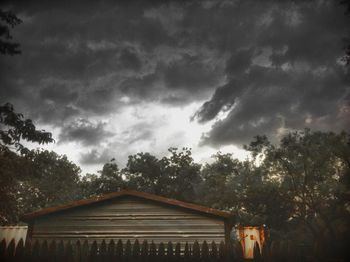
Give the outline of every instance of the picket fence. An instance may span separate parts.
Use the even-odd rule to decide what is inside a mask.
[[[101,243],[84,241],[71,242],[55,241],[27,241],[26,243],[21,239],[16,246],[14,238],[8,244],[4,239],[0,244],[0,261],[21,262],[25,261],[34,262],[92,262],[96,261],[109,262],[113,261],[120,262],[159,262],[163,261],[170,262],[180,261],[187,262],[240,262],[244,261],[277,262],[341,262],[350,261],[344,258],[331,258],[322,256],[318,247],[315,251],[310,245],[309,247],[297,245],[290,241],[273,241],[264,245],[261,253],[257,244],[254,249],[254,260],[244,260],[242,256],[243,252],[240,244],[232,245],[229,249],[222,241],[218,246],[214,242],[208,244],[207,242],[182,245],[170,242],[157,244],[145,241],[141,243],[137,240],[124,242],[120,241],[102,241]]]
[[[173,244],[171,241],[166,244],[161,243],[157,245],[146,241],[140,244],[138,240],[132,243],[129,239],[125,244],[120,241],[115,242],[112,240],[108,242],[104,241],[101,243],[94,242],[90,244],[86,241],[82,242],[78,241],[73,243],[72,242],[40,241],[26,242],[25,245],[22,239],[16,247],[14,240],[12,240],[7,247],[5,240],[0,243],[0,261],[30,261],[35,262],[39,261],[68,262],[89,262],[100,261],[107,262],[111,261],[132,262],[138,262],[145,261],[152,262],[165,261],[169,262],[182,261],[197,261],[195,262],[204,261],[212,262],[221,261],[241,261],[242,250],[228,251],[223,241],[217,246],[214,242],[209,244],[205,241],[200,244],[196,242],[192,245],[186,244],[182,249],[180,243]]]

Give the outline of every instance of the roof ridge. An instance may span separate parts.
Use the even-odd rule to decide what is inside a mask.
[[[47,208],[41,209],[40,210],[25,214],[20,218],[24,221],[29,221],[37,217],[70,209],[77,207],[84,206],[115,198],[123,196],[133,196],[154,201],[171,205],[207,214],[225,218],[233,217],[231,213],[212,208],[199,205],[165,197],[157,195],[134,190],[121,190],[121,191],[109,193],[80,200],[74,201],[69,203]]]

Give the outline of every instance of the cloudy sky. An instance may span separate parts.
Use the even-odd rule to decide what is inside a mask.
[[[349,68],[343,61],[345,40],[349,35],[349,16],[344,15],[346,9],[333,0],[305,1],[260,1],[256,0],[190,1],[110,1],[11,1],[2,5],[3,10],[12,10],[24,22],[12,31],[15,41],[21,44],[22,55],[0,57],[0,103],[11,102],[19,112],[32,119],[38,127],[52,132],[56,143],[46,147],[67,156],[83,168],[83,172],[94,172],[113,157],[122,167],[131,153],[149,152],[158,156],[165,156],[169,147],[191,147],[196,161],[207,161],[216,151],[231,152],[240,158],[247,157],[241,146],[250,142],[255,135],[265,134],[275,141],[285,132],[306,128],[331,131],[350,130],[350,107]]]

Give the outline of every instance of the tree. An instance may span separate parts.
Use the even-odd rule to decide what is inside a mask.
[[[23,145],[22,141],[36,142],[40,144],[50,143],[53,142],[51,133],[41,130],[37,130],[35,126],[30,119],[23,119],[23,115],[15,112],[13,106],[8,103],[0,107],[0,200],[0,223],[9,223],[13,221],[16,221],[18,213],[15,208],[17,201],[16,197],[17,183],[19,179],[31,176],[33,169],[29,155],[30,150]],[[20,155],[17,154],[18,151]]]
[[[130,155],[127,162],[126,166],[122,171],[126,178],[127,184],[128,182],[128,187],[137,190],[160,195],[164,195],[164,189],[163,187],[166,179],[162,170],[161,162],[158,158],[154,156],[149,153],[145,153],[141,152],[134,155]]]
[[[10,28],[13,28],[18,25],[22,22],[17,16],[10,11],[4,11],[0,9],[0,53],[4,55],[12,55],[19,54],[22,52],[18,49],[20,45],[11,41],[12,37],[10,33]]]
[[[344,221],[349,221],[350,216],[346,206],[347,205],[346,198],[349,194],[349,186],[343,182],[348,179],[350,167],[350,150],[349,135],[344,132],[339,134],[319,132],[312,132],[306,128],[306,131],[290,133],[282,139],[278,146],[274,146],[265,139],[259,137],[246,148],[252,151],[257,156],[260,152],[264,157],[261,166],[268,171],[269,179],[278,182],[279,186],[279,191],[285,203],[290,205],[294,208],[289,220],[296,225],[304,225],[314,240],[319,239],[328,239],[333,243],[338,243],[341,233],[337,227],[341,223],[346,225],[349,230],[349,225]]]
[[[217,208],[231,211],[236,214],[238,222],[245,225],[260,225],[265,224],[275,228],[280,228],[285,225],[285,221],[289,216],[290,208],[284,204],[278,191],[278,184],[268,179],[266,170],[256,165],[254,160],[248,160],[242,161],[233,158],[232,154],[221,154],[220,152],[213,156],[215,160],[213,163],[205,165],[202,171],[203,182],[200,184],[201,191],[198,197],[203,200],[203,204]]]
[[[196,201],[197,188],[201,181],[200,171],[201,169],[201,165],[194,162],[192,155],[191,149],[187,148],[183,148],[179,153],[177,148],[169,148],[170,156],[168,157],[163,157],[161,160],[161,164],[163,172],[163,176],[166,178],[162,187],[164,188],[166,196],[177,199],[192,202]]]
[[[80,182],[80,186],[82,194],[82,197],[87,197],[109,193],[122,190],[122,189],[126,188],[126,183],[123,179],[122,174],[113,158],[109,163],[106,163],[103,167],[101,171],[98,171],[99,175],[93,174],[88,174],[83,177]]]
[[[170,156],[168,157],[164,157],[160,160],[148,153],[140,153],[130,156],[126,167],[123,171],[124,173],[129,187],[138,190],[156,194],[185,201],[194,202],[196,198],[196,187],[200,181],[200,165],[195,163],[191,154],[191,150],[187,148],[183,148],[179,153],[176,148],[169,148]]]
[[[28,212],[50,206],[53,206],[61,204],[74,200],[79,199],[81,195],[78,185],[79,180],[80,168],[73,163],[69,161],[65,155],[59,155],[53,151],[43,150],[34,150],[30,152],[29,156],[31,167],[31,172],[30,176],[24,177],[17,181],[17,194],[16,198],[18,202],[17,204],[22,214]]]
[[[35,142],[41,144],[45,144],[53,142],[52,134],[43,130],[37,130],[31,119],[23,119],[23,115],[15,112],[12,104],[7,103],[0,107],[0,151],[6,151],[12,149],[18,151],[22,154],[26,154],[30,150],[21,144],[21,140],[25,140],[29,142]]]

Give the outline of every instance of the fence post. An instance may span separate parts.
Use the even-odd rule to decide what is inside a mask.
[[[260,262],[262,261],[261,256],[259,244],[256,242],[255,241],[253,252],[254,261],[256,262]]]
[[[210,256],[210,260],[213,261],[217,261],[218,257],[218,253],[216,244],[213,240],[211,244]]]
[[[113,239],[112,239],[108,245],[107,252],[107,261],[110,262],[114,261],[115,251],[115,243]]]
[[[226,256],[226,252],[225,252],[226,250],[225,245],[223,241],[221,241],[219,247],[219,261],[225,261]]]
[[[63,260],[64,262],[64,244],[62,240],[57,244],[56,253],[56,261],[62,262]]]
[[[191,253],[189,247],[189,245],[186,241],[184,252],[184,260],[186,261],[190,261],[191,257]]]
[[[15,241],[16,240],[12,239],[9,244],[6,250],[5,255],[5,261],[12,261],[14,259],[15,251]]]
[[[42,261],[49,261],[51,256],[50,252],[49,251],[49,247],[48,242],[49,241],[45,240],[44,241],[41,245],[39,252],[40,259],[42,259]]]
[[[24,246],[24,251],[25,261],[30,261],[28,262],[32,261],[31,258],[31,248],[32,244],[31,240],[27,239]]]
[[[202,244],[201,253],[201,261],[210,261],[209,250],[209,249],[208,245],[206,241],[205,240]]]
[[[64,261],[67,262],[74,262],[73,249],[73,247],[70,241],[69,240],[66,244],[65,249],[64,258],[65,256]]]
[[[150,254],[149,261],[154,261],[156,258],[157,253],[156,246],[153,241],[152,241],[150,245]]]
[[[200,247],[198,242],[196,240],[193,245],[193,251],[192,255],[193,261],[200,261]]]
[[[17,262],[24,261],[24,243],[23,239],[20,239],[20,240],[17,245],[15,252],[14,262],[15,261]]]
[[[145,262],[148,261],[148,244],[147,240],[144,240],[142,244],[141,251],[141,261]]]
[[[31,255],[31,261],[40,261],[39,258],[40,245],[38,240],[35,240],[32,246]]]
[[[133,246],[132,252],[132,256],[133,262],[135,261],[139,261],[140,259],[140,245],[138,239],[136,239]]]
[[[74,250],[73,261],[76,262],[81,262],[81,249],[82,249],[81,245],[80,240],[77,240],[75,245],[74,246]]]
[[[105,240],[102,240],[101,247],[100,245],[99,253],[98,258],[99,256],[99,261],[104,262],[106,262],[107,256],[107,246]]]
[[[116,249],[115,260],[117,261],[121,261],[121,260],[123,256],[123,245],[121,240],[119,239],[117,243]]]
[[[93,243],[90,249],[89,257],[89,261],[92,262],[98,261],[97,254],[98,250],[97,243],[96,241],[93,241]]]
[[[83,243],[81,250],[80,259],[81,262],[84,262],[89,260],[89,254],[90,256],[89,249],[89,245],[87,240],[86,239]]]
[[[173,245],[171,241],[170,240],[167,244],[167,260],[168,262],[172,262],[174,257],[174,254]]]
[[[54,262],[58,261],[57,258],[56,251],[57,253],[56,248],[56,244],[55,240],[51,240],[53,241],[48,242],[48,252],[50,255],[50,260]],[[27,247],[27,242],[26,244],[26,249]]]
[[[125,261],[130,262],[132,261],[132,249],[130,240],[127,240],[125,248],[125,252],[124,257],[125,257]]]
[[[159,245],[158,250],[157,257],[156,261],[160,261],[158,262],[164,261],[165,253],[165,247],[162,241]]]
[[[5,257],[6,249],[6,243],[5,239],[3,239],[0,244],[0,260],[3,261],[4,261]]]
[[[180,261],[181,259],[181,244],[178,242],[175,247],[175,252],[174,261]]]

